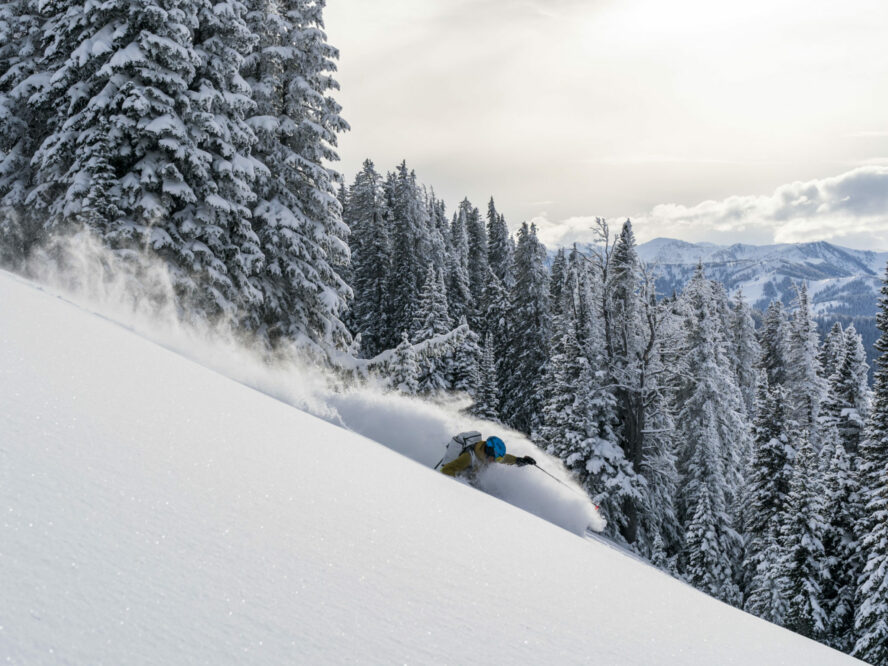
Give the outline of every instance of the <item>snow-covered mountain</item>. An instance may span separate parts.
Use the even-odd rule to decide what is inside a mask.
[[[804,281],[808,284],[815,313],[819,315],[875,316],[876,298],[888,259],[888,253],[854,250],[823,242],[761,246],[738,244],[727,246],[689,243],[672,239],[658,238],[638,246],[639,256],[654,269],[658,279],[658,290],[665,294],[678,290],[688,281],[699,263],[703,264],[707,277],[720,281],[731,293],[740,288],[748,302],[762,311],[774,298],[782,298],[788,305],[794,296],[793,281]]]
[[[448,433],[481,424],[464,421],[455,410],[371,392],[330,393],[310,371],[258,365],[243,350],[175,329],[146,329],[143,319],[115,321],[0,271],[0,618],[0,662],[11,664],[176,664],[395,663],[824,664],[853,663],[850,658],[716,601],[613,548],[572,534],[585,519],[584,501],[533,468],[499,468],[489,484],[507,503],[431,471]],[[529,452],[528,443],[504,432],[513,452]],[[560,475],[553,462],[535,452],[542,465]]]

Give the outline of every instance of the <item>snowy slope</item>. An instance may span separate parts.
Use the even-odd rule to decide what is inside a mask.
[[[204,349],[192,351],[200,364],[4,272],[0,277],[0,662],[14,664],[539,663],[658,664],[833,664],[851,659],[715,601],[629,557],[434,472],[424,465],[330,422],[350,420],[389,436],[429,424],[443,428],[444,419],[356,396],[337,405],[310,404],[326,421],[288,404],[300,391],[270,382],[264,370],[230,366],[238,382],[204,366],[227,362]],[[413,457],[425,461],[438,452],[431,437],[426,452],[413,436]],[[533,488],[535,470],[508,468],[512,477]]]

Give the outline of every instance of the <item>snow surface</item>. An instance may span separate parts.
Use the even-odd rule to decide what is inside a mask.
[[[314,376],[251,365],[236,350],[163,331],[149,340],[133,320],[122,325],[0,271],[0,628],[0,662],[14,664],[536,663],[663,664],[833,664],[850,658],[716,601],[605,544],[587,540],[527,512],[430,470],[444,437],[477,424],[458,421],[454,410],[365,391],[331,396]],[[585,509],[569,504],[566,488],[547,495],[538,469],[498,468],[513,493],[525,487],[525,503],[572,529]],[[404,456],[346,428],[344,424],[401,450]],[[524,453],[531,444],[510,438],[510,451]]]

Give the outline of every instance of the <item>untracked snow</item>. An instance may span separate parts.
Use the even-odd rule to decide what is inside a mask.
[[[544,482],[556,483],[534,468],[497,468],[509,500],[524,487],[531,509],[551,522],[430,470],[447,437],[460,429],[491,429],[458,418],[455,411],[371,392],[328,394],[307,375],[284,377],[208,349],[156,342],[6,273],[0,273],[0,632],[0,664],[215,664],[358,663],[833,664],[852,659],[727,606],[613,549],[572,533],[583,508],[569,505],[568,488],[547,495]],[[535,454],[528,443],[509,434],[510,451]]]

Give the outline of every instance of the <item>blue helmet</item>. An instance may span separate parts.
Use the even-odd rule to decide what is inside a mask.
[[[506,454],[506,447],[504,441],[498,437],[492,436],[487,438],[485,445],[485,454],[494,458],[500,458]]]

